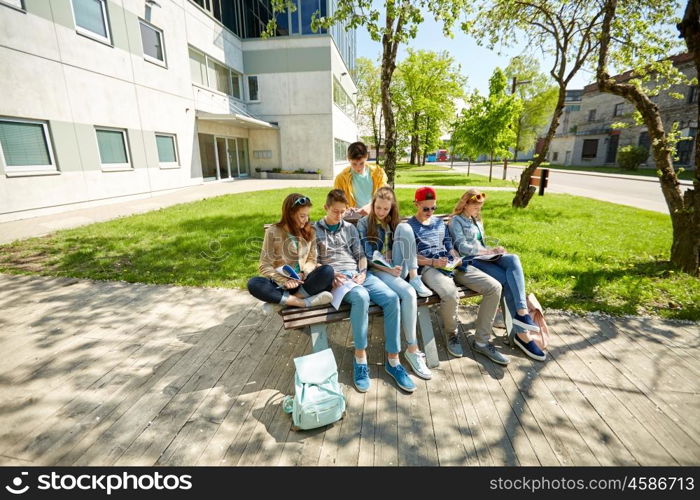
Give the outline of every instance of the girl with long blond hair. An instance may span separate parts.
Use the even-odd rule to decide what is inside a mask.
[[[368,260],[370,272],[397,293],[400,299],[401,323],[408,346],[404,354],[415,374],[424,379],[430,379],[432,374],[425,362],[425,356],[418,348],[416,333],[417,311],[417,296],[426,297],[433,293],[423,284],[418,272],[415,236],[412,229],[407,223],[400,223],[400,216],[396,196],[390,187],[380,187],[373,196],[369,214],[358,221],[357,227],[362,243],[364,253]],[[388,267],[380,263],[379,255]]]
[[[500,246],[493,247],[486,244],[484,227],[481,218],[481,211],[487,195],[473,188],[466,191],[454,208],[449,227],[454,246],[463,258],[463,263],[475,267],[500,282],[503,287],[503,292],[512,320],[515,331],[515,343],[528,357],[544,362],[545,354],[528,335],[528,331],[539,331],[539,327],[534,322],[528,313],[523,269],[519,257],[510,253]],[[487,338],[476,338],[475,343],[476,350],[486,351],[490,345]]]

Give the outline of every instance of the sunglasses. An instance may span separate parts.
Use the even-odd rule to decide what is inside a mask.
[[[467,199],[468,203],[470,201],[483,202],[486,198],[486,193],[481,193],[473,194],[468,197]]]
[[[422,207],[422,211],[425,212],[435,211],[437,209],[437,205],[435,205],[431,207]]]
[[[303,206],[310,205],[312,201],[307,197],[303,196],[298,198],[293,202],[293,207],[299,205]]]

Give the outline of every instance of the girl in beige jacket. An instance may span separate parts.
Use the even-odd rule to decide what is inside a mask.
[[[281,220],[266,230],[259,263],[259,271],[262,276],[251,278],[248,282],[248,291],[255,297],[265,302],[263,309],[268,313],[286,306],[307,307],[331,303],[332,297],[330,292],[335,272],[331,266],[317,264],[316,234],[309,220],[309,214],[312,204],[309,198],[295,192],[287,196],[283,203]]]

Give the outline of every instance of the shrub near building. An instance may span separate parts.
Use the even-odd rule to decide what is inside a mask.
[[[637,170],[640,165],[647,160],[649,153],[647,149],[641,146],[635,146],[630,145],[619,148],[617,155],[617,163],[620,168],[627,170]]]

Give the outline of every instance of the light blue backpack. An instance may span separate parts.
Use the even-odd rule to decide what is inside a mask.
[[[294,359],[296,369],[295,380],[295,397],[286,396],[283,402],[284,411],[292,414],[292,430],[307,430],[329,425],[343,418],[346,406],[345,399],[338,378],[337,367],[332,350],[330,348]]]

